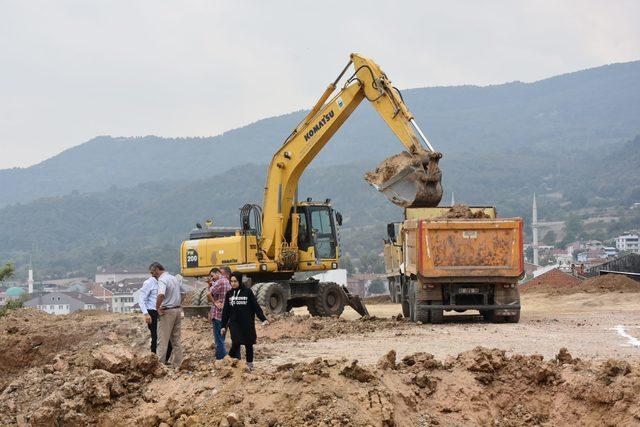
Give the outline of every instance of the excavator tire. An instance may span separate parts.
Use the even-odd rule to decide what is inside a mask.
[[[317,315],[325,317],[340,316],[345,308],[344,293],[338,284],[331,282],[322,282],[318,284],[318,293],[314,300],[315,311],[317,311]]]
[[[315,300],[313,300],[308,303],[307,304],[306,306],[309,313],[312,317],[318,317],[319,315],[319,314],[315,306]]]
[[[258,283],[252,287],[258,303],[264,310],[265,314],[276,315],[285,313],[287,310],[287,301],[281,285],[277,283],[272,282],[268,283]]]
[[[199,289],[195,289],[192,295],[191,302],[190,306],[204,306],[208,305],[207,294],[208,290],[207,286]]]

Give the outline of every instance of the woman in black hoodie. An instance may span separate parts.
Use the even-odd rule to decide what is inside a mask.
[[[229,354],[233,358],[240,359],[240,346],[244,344],[247,364],[248,369],[253,370],[253,346],[256,342],[255,317],[257,316],[262,322],[263,326],[269,324],[251,289],[243,285],[242,280],[242,273],[234,272],[230,278],[230,283],[232,287],[226,294],[223,310],[221,324],[222,328],[221,331],[224,336],[227,326],[230,330],[232,343]]]

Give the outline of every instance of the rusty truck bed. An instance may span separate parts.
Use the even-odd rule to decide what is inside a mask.
[[[406,268],[408,272],[436,282],[496,282],[515,283],[524,271],[524,259],[522,251],[522,219],[517,218],[509,219],[414,219],[405,221]]]

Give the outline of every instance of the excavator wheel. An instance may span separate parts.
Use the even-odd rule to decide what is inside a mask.
[[[345,304],[344,297],[344,293],[338,284],[331,282],[322,282],[318,284],[318,293],[314,300],[314,305],[317,315],[325,317],[340,316],[344,309]]]
[[[195,289],[192,295],[191,302],[190,306],[204,306],[208,305],[207,294],[208,290],[207,286],[199,289]]]
[[[312,301],[308,302],[306,306],[309,313],[312,317],[317,317],[320,315],[319,314],[315,306],[315,300],[310,300]]]
[[[266,314],[275,315],[282,314],[287,311],[287,303],[284,292],[280,284],[271,282],[272,283],[259,283],[253,286],[252,289],[253,290],[259,305],[262,307]]]

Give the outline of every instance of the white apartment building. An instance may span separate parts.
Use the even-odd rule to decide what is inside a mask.
[[[636,234],[629,234],[620,236],[615,239],[616,248],[621,251],[627,251],[640,254],[640,237]]]

